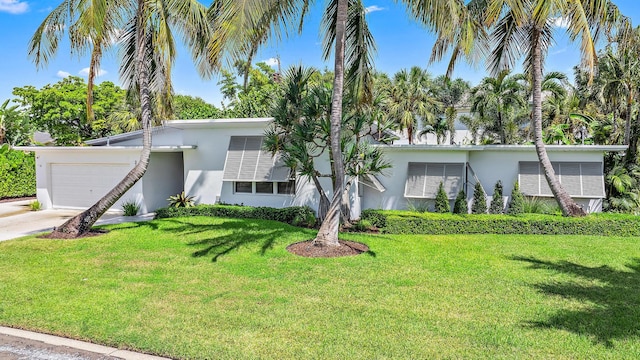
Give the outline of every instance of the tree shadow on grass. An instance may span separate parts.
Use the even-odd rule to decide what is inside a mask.
[[[574,276],[575,280],[563,282],[551,282],[537,284],[533,286],[542,293],[553,296],[559,296],[578,301],[583,305],[578,309],[559,309],[557,313],[545,321],[531,322],[533,327],[561,329],[592,338],[594,342],[602,344],[609,347],[613,347],[613,341],[640,337],[640,259],[633,259],[631,263],[626,265],[628,271],[617,270],[605,265],[598,267],[589,267],[566,261],[553,262],[526,257],[514,257],[511,259],[529,263],[531,269],[543,269]]]

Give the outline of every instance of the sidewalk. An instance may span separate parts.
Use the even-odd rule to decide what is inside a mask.
[[[0,326],[0,359],[61,360],[114,360],[118,359],[129,360],[170,360],[166,358],[119,349],[61,337]]]

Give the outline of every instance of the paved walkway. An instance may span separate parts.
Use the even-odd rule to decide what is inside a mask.
[[[22,200],[20,201],[0,203],[0,241],[7,240],[52,230],[56,226],[60,225],[70,218],[80,213],[80,210],[70,209],[56,209],[36,211],[30,211],[30,203],[34,200]],[[154,215],[153,213],[130,217],[125,217],[116,212],[112,213],[108,212],[99,219],[96,225],[112,224],[126,222],[130,222],[145,221],[153,219]]]

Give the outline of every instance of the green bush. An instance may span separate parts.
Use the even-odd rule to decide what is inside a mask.
[[[489,214],[502,214],[504,211],[503,188],[502,184],[499,179],[495,185],[493,194],[489,209]]]
[[[465,190],[460,190],[455,200],[453,212],[455,214],[468,214],[468,207],[466,195],[464,191]]]
[[[449,213],[451,212],[450,205],[447,193],[445,192],[444,187],[442,182],[440,182],[440,183],[436,197],[435,202],[435,212],[438,213]]]
[[[234,218],[247,218],[273,220],[282,222],[297,226],[314,227],[316,219],[314,212],[310,207],[304,206],[289,207],[285,208],[256,207],[233,205],[210,205],[202,204],[191,207],[173,207],[161,208],[156,210],[156,218],[165,218],[189,216],[204,216]]]
[[[516,181],[512,190],[511,195],[511,199],[508,206],[507,214],[512,215],[519,215],[524,213],[524,198],[523,194],[519,191],[519,185],[518,181]]]
[[[36,192],[35,157],[33,153],[26,153],[22,151],[12,150],[6,144],[0,147],[0,183],[0,199],[27,196],[33,196]]]
[[[422,213],[395,210],[393,211],[373,210],[362,213],[362,218],[386,226],[377,226],[383,233],[394,234],[426,234],[430,235],[451,234],[514,234],[577,235],[626,236],[640,236],[640,217],[624,214],[591,214],[586,217],[574,218],[555,215],[527,214],[518,216],[498,215],[469,215]]]
[[[371,209],[366,209],[361,211],[361,220],[365,220],[369,221],[371,225],[377,228],[386,228],[386,217],[385,213],[381,210]]]
[[[128,200],[122,203],[123,213],[124,216],[136,216],[138,213],[140,209],[140,204],[137,202],[133,200]]]
[[[471,210],[471,214],[484,214],[487,212],[486,195],[480,183],[476,182],[474,189],[473,198],[473,202]]]

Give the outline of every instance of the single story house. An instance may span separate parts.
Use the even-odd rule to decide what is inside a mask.
[[[263,133],[272,120],[268,117],[251,119],[173,120],[153,129],[153,144],[149,168],[143,178],[111,208],[119,211],[124,201],[137,201],[145,213],[168,205],[167,198],[182,191],[194,197],[197,203],[221,203],[281,207],[306,204],[316,210],[318,195],[314,185],[305,178],[292,175],[276,157],[262,149]],[[463,188],[471,200],[474,184],[480,181],[489,199],[498,180],[503,182],[505,204],[516,180],[525,195],[551,198],[551,193],[539,167],[533,145],[401,145],[380,145],[393,167],[383,174],[361,178],[351,187],[352,216],[358,218],[361,209],[405,209],[415,207],[432,207],[440,181],[452,201]],[[43,208],[85,208],[91,205],[122,179],[138,160],[141,149],[141,131],[86,142],[89,146],[73,147],[18,147],[36,153],[37,197]],[[601,211],[605,196],[603,166],[604,152],[626,150],[625,146],[549,145],[547,150],[560,181],[578,203],[590,212]],[[322,173],[329,173],[329,163],[327,159],[319,165]],[[324,183],[330,191],[330,182],[327,178]]]

